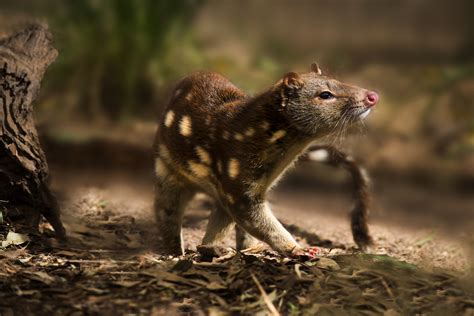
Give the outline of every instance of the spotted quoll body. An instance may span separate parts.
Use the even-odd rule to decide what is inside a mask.
[[[208,72],[197,73],[185,78],[177,85],[159,124],[155,147],[156,154],[155,163],[156,182],[155,209],[161,241],[161,252],[169,254],[183,254],[181,228],[184,209],[197,191],[205,192],[216,200],[217,208],[211,214],[202,245],[211,245],[222,239],[235,224],[238,228],[237,248],[251,247],[259,240],[268,244],[277,251],[288,254],[297,254],[303,250],[289,233],[274,216],[266,199],[266,193],[278,180],[284,172],[311,142],[363,118],[377,102],[378,97],[374,92],[344,84],[322,75],[318,67],[313,65],[311,72],[302,74],[290,73],[265,92],[253,97],[248,96],[221,75]]]

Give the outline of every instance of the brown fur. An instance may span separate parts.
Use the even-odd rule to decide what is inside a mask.
[[[285,253],[295,253],[302,249],[273,215],[266,200],[266,193],[277,181],[311,142],[359,120],[359,116],[369,108],[363,103],[367,90],[345,84],[321,75],[314,67],[312,72],[300,74],[290,73],[265,92],[254,97],[248,96],[219,74],[203,72],[194,74],[182,80],[177,86],[160,123],[156,141],[156,188],[155,209],[164,253],[182,254],[181,223],[185,205],[197,191],[203,191],[215,199],[218,207],[211,215],[203,244],[211,245],[224,236],[235,224],[254,239],[241,234],[239,238],[239,248],[254,245],[255,238],[265,242],[278,251]],[[332,98],[323,98],[323,91],[331,91]]]

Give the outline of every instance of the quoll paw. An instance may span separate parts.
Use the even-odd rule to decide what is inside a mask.
[[[292,256],[297,257],[304,257],[315,258],[319,252],[320,252],[318,247],[309,247],[305,248],[299,248],[292,251]]]

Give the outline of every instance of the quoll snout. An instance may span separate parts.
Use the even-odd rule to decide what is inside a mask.
[[[373,91],[368,91],[364,100],[365,105],[371,107],[375,106],[378,102],[379,101],[379,97],[377,93]]]

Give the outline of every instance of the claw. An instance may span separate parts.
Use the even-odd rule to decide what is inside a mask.
[[[308,247],[306,250],[307,255],[311,257],[315,257],[319,252],[319,248],[315,247]]]
[[[309,248],[305,248],[295,249],[292,254],[292,255],[296,257],[304,257],[315,258],[319,252],[319,248],[315,247],[307,247]]]

